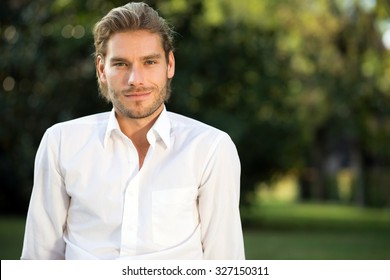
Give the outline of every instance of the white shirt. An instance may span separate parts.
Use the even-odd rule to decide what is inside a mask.
[[[139,170],[137,151],[131,142],[120,130],[114,111],[89,116],[55,125],[47,130],[38,149],[35,162],[34,184],[27,218],[22,259],[244,259],[243,239],[239,211],[240,162],[234,144],[226,133],[197,121],[169,112],[164,109],[147,135],[150,146],[143,165]]]

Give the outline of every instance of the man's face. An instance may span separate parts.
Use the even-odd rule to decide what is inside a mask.
[[[172,52],[169,53],[169,58],[167,63],[160,36],[157,34],[142,30],[117,33],[112,35],[107,44],[107,53],[105,58],[98,57],[97,64],[98,71],[101,82],[107,86],[109,96],[117,113],[124,117],[137,119],[146,118],[160,112],[163,106],[167,91],[168,80],[174,76],[174,57]]]

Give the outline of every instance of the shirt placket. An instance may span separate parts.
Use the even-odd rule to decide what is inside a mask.
[[[121,249],[120,256],[129,255],[136,255],[137,253],[138,220],[139,214],[139,186],[138,167],[138,155],[136,149],[129,139],[126,144],[128,148],[127,159],[127,168],[129,175],[126,184],[126,189],[124,195],[123,219],[122,223],[121,238]]]

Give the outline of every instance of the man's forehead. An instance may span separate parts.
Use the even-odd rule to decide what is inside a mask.
[[[160,54],[164,52],[161,36],[159,34],[150,32],[145,30],[138,30],[136,31],[131,31],[119,32],[112,35],[108,41],[107,48],[107,56],[109,53],[114,54],[130,54],[140,56],[147,56],[152,54]]]

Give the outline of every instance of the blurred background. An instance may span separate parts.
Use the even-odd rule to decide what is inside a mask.
[[[237,146],[242,164],[241,211],[248,259],[390,259],[390,85],[390,2],[385,0],[151,0],[146,2],[158,10],[176,30],[176,73],[173,83],[173,95],[167,105],[168,109],[200,120],[228,132]],[[85,0],[0,0],[0,259],[16,259],[20,258],[25,218],[32,187],[34,157],[41,138],[46,129],[55,123],[111,109],[98,95],[94,66],[92,26],[112,8],[129,1]]]

